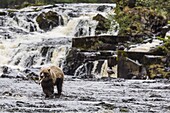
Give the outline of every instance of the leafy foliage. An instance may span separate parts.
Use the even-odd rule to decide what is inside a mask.
[[[155,51],[157,53],[162,53],[164,55],[170,55],[170,37],[166,37],[169,39],[165,39],[159,38],[159,39],[164,41],[164,45],[158,47]]]
[[[163,26],[164,26],[168,23],[169,15],[170,12],[167,11],[169,11],[169,7],[164,7],[169,4],[165,5],[165,4],[169,2],[170,1],[163,0],[159,0],[156,2],[161,4],[159,4],[155,5],[155,1],[153,0],[148,1],[142,0],[115,0],[115,1],[117,4],[116,10],[115,11],[116,15],[114,18],[119,24],[119,35],[147,35],[149,36],[155,34],[157,34],[164,35],[160,33],[160,32]],[[130,1],[137,1],[132,4],[130,4]],[[164,6],[161,3],[162,1],[164,5]]]

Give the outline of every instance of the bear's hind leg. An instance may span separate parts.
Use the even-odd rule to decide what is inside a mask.
[[[63,78],[57,78],[56,83],[58,92],[58,96],[60,96],[62,91]]]

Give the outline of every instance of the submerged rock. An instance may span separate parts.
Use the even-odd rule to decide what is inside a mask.
[[[63,19],[62,19],[61,15],[58,14],[58,13],[51,11],[50,11],[46,13],[44,12],[42,12],[36,19],[36,20],[39,25],[39,26],[42,30],[47,31],[53,29],[55,27],[60,26],[58,25],[63,25],[64,23]]]

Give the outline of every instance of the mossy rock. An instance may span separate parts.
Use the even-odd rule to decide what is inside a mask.
[[[155,10],[145,7],[140,7],[128,8],[127,6],[122,9],[124,10],[116,10],[117,16],[116,14],[115,19],[119,24],[120,28],[119,33],[119,35],[125,35],[123,36],[131,35],[129,36],[141,35],[145,35],[152,36],[154,34],[158,34],[160,36],[165,36],[165,34],[166,33],[162,32],[164,26],[166,26],[168,21],[167,20],[166,16],[155,11]]]
[[[46,13],[44,12],[39,15],[36,19],[36,20],[39,25],[40,29],[44,30],[45,31],[51,30],[51,29],[60,25],[63,25],[64,23],[63,19],[62,19],[61,15],[58,14],[58,13],[51,11],[47,12]]]
[[[165,78],[169,79],[170,75],[170,72],[166,71],[164,66],[160,64],[153,64],[149,66],[149,76],[151,79],[160,78]]]
[[[97,15],[93,17],[93,21],[94,20],[98,21],[98,24],[96,28],[96,34],[100,34],[102,32],[107,32],[110,28],[110,24],[111,24],[109,20],[100,14],[97,14]]]
[[[129,109],[127,108],[120,108],[120,112],[129,112]]]

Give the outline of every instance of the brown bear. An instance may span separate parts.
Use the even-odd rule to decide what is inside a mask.
[[[39,78],[41,86],[42,86],[43,91],[46,95],[46,99],[48,97],[52,97],[54,94],[54,86],[57,86],[58,93],[57,96],[59,97],[61,94],[62,90],[62,86],[64,78],[64,74],[60,68],[56,66],[49,66],[51,67],[43,68],[41,69]]]

